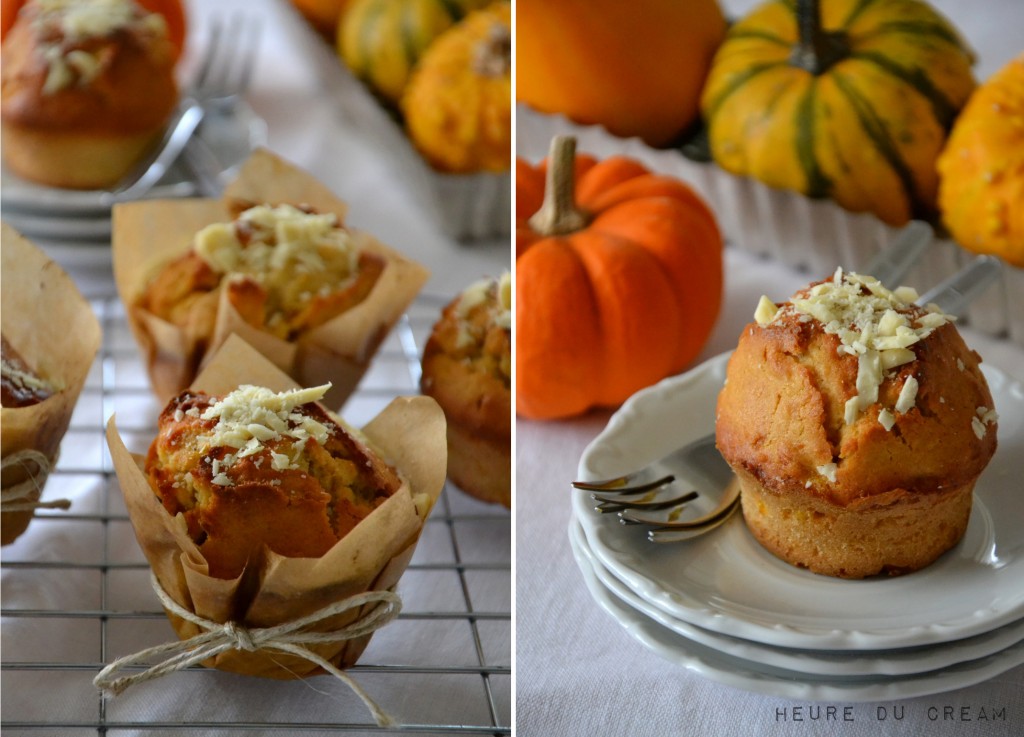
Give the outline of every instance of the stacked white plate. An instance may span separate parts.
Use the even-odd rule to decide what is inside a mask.
[[[779,697],[810,700],[875,701],[933,694],[979,683],[1024,662],[1024,505],[1024,496],[1019,493],[1020,458],[1024,456],[1024,387],[998,371],[984,367],[999,416],[999,450],[977,484],[970,523],[962,542],[926,569],[905,576],[852,581],[819,576],[784,563],[763,549],[748,532],[740,513],[709,534],[685,543],[651,544],[642,526],[622,526],[616,517],[597,513],[588,493],[573,492],[574,517],[569,530],[575,556],[593,598],[634,637],[661,656],[721,683]],[[673,377],[630,398],[586,450],[578,468],[580,479],[607,478],[634,470],[713,430],[715,400],[724,380],[727,355],[722,355],[679,377]]]
[[[89,263],[97,254],[106,259],[111,236],[111,210],[113,199],[109,192],[101,190],[75,190],[54,188],[27,181],[19,177],[4,166],[0,175],[0,216],[10,225],[53,255],[55,251],[66,266],[82,259]],[[221,169],[214,176],[228,177],[254,147],[264,144],[266,140],[266,124],[245,103],[238,103],[230,113],[209,113],[196,133],[212,156],[212,162]],[[146,198],[173,198],[197,195],[197,188],[188,169],[179,162],[174,165],[161,181],[146,194]]]

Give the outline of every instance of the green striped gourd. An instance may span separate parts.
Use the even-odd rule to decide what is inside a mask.
[[[721,167],[735,174],[750,176],[776,188],[795,190],[812,197],[831,197],[847,210],[872,212],[888,224],[901,225],[912,217],[930,217],[936,209],[937,177],[935,163],[955,117],[976,85],[971,70],[972,54],[953,26],[925,2],[916,0],[774,0],[761,5],[733,26],[716,54],[702,97],[702,112],[708,128],[712,157]]]
[[[356,0],[346,12],[338,34],[338,51],[351,70],[384,100],[397,105],[404,90],[411,72],[420,56],[435,38],[470,11],[488,4],[489,0]]]

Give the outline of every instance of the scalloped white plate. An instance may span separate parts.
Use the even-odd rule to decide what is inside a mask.
[[[573,496],[574,511],[597,559],[636,595],[671,616],[709,630],[770,645],[817,650],[890,649],[945,642],[984,633],[1024,617],[1024,494],[1020,493],[1020,460],[1024,455],[1024,387],[993,368],[983,366],[999,415],[999,450],[977,484],[971,520],[963,540],[928,568],[905,576],[854,581],[828,578],[788,565],[764,550],[748,532],[739,514],[713,533],[682,544],[652,544],[645,539],[643,529],[623,526],[591,509],[586,493]],[[680,376],[672,377],[631,397],[584,452],[578,472],[581,479],[605,478],[633,470],[714,429],[714,407],[724,379],[728,354],[723,354]]]
[[[663,658],[718,683],[762,694],[784,698],[815,701],[867,702],[895,700],[940,693],[980,683],[1024,663],[1024,641],[992,655],[924,673],[902,676],[878,676],[832,677],[799,672],[733,656],[684,637],[624,603],[605,588],[577,545],[572,539],[574,554],[592,597],[636,640]]]
[[[624,604],[679,635],[728,655],[770,666],[806,674],[831,677],[894,676],[914,675],[993,655],[1024,641],[1024,618],[974,637],[917,647],[882,650],[809,650],[772,646],[706,630],[670,616],[637,596],[601,565],[594,555],[579,524],[574,521],[569,528],[578,566],[588,565],[606,590]]]
[[[109,237],[109,222],[105,226],[96,219],[109,219],[111,209],[106,190],[79,190],[55,188],[24,180],[0,164],[0,201],[5,219],[20,220],[20,230],[27,236],[62,239],[72,238],[87,239]],[[238,102],[230,115],[213,111],[205,118],[197,133],[215,154],[219,163],[228,171],[240,164],[252,149],[266,142],[266,123],[245,102]],[[175,198],[193,196],[197,190],[184,167],[177,162],[159,183],[146,193],[145,198]],[[107,233],[99,232],[105,227]]]

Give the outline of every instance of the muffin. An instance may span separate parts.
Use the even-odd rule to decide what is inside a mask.
[[[179,98],[174,75],[175,50],[168,38],[166,22],[161,15],[144,10],[132,0],[28,0],[4,42],[2,54],[2,115],[3,153],[6,164],[21,177],[54,187],[88,189],[110,187],[118,182],[160,137]]]
[[[436,402],[424,396],[396,398],[366,425],[357,430],[323,408],[324,386],[303,390],[254,348],[234,334],[222,345],[186,392],[172,400],[160,417],[158,434],[145,455],[130,454],[112,416],[107,426],[108,447],[133,530],[159,587],[179,606],[204,619],[223,624],[232,622],[251,629],[284,625],[309,617],[317,622],[302,629],[332,634],[378,611],[376,602],[389,600],[414,553],[423,525],[442,489],[445,476],[444,416]],[[236,648],[218,652],[202,662],[208,667],[276,679],[295,679],[327,672],[321,663],[268,645],[252,650]],[[370,640],[372,627],[350,639],[332,638],[302,645],[336,668],[353,666]],[[184,640],[207,632],[198,622],[167,612],[177,636]],[[369,594],[365,606],[347,600]]]
[[[384,339],[426,282],[429,271],[366,232],[346,226],[347,205],[307,172],[264,149],[255,150],[219,199],[149,200],[116,204],[113,209],[113,268],[120,297],[126,306],[128,322],[143,353],[154,392],[165,402],[187,388],[229,336],[238,335],[302,386],[331,385],[324,403],[339,408],[357,386]]]
[[[426,344],[422,362],[421,391],[435,399],[445,412],[449,453],[448,476],[463,491],[485,501],[511,507],[511,280],[507,273],[499,279],[478,280],[445,307]]]
[[[753,323],[746,326],[728,365],[726,383],[717,400],[716,444],[740,480],[743,515],[751,534],[768,550],[788,563],[827,575],[848,578],[909,573],[927,566],[960,541],[969,522],[974,484],[996,450],[996,411],[976,353],[966,346],[948,314],[914,305],[918,295],[905,286],[891,292],[874,278],[840,270],[830,279],[812,284],[779,306],[762,296]]]
[[[153,489],[170,516],[183,515],[189,534],[209,565],[210,576],[234,579],[263,546],[284,557],[320,557],[396,490],[401,483],[395,471],[369,451],[367,447],[337,424],[317,403],[328,387],[277,393],[265,388],[246,385],[224,397],[186,391],[171,401],[159,417],[159,431],[148,452],[145,469]]]
[[[37,508],[68,508],[69,501],[61,499],[40,500],[101,340],[101,330],[96,317],[67,274],[44,253],[6,224],[0,224],[3,290],[0,314],[0,340],[2,356],[0,375],[0,450],[2,457],[2,545],[10,544],[26,531]]]
[[[385,265],[383,257],[361,249],[349,231],[340,225],[334,213],[321,214],[287,204],[253,206],[240,213],[232,222],[210,224],[196,234],[193,248],[158,271],[139,303],[143,309],[185,331],[187,341],[201,351],[213,336],[221,290],[245,323],[284,340],[294,340],[305,331],[318,327],[364,300],[373,288]]]

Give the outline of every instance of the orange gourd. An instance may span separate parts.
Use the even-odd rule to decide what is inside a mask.
[[[588,156],[575,156],[575,140],[560,136],[553,141],[548,163],[536,167],[517,161],[516,308],[516,407],[520,417],[545,419],[573,416],[593,407],[616,406],[638,390],[685,368],[701,351],[717,318],[722,294],[722,239],[714,217],[700,198],[682,181],[651,173],[637,162],[621,156],[598,161]]]
[[[327,39],[333,42],[338,28],[347,6],[349,0],[291,0],[292,5],[309,21],[311,25]]]
[[[168,37],[178,55],[182,53],[187,27],[187,20],[182,0],[135,0],[139,5],[149,11],[162,14],[167,24]],[[0,39],[4,38],[11,27],[16,22],[18,14],[21,8],[29,0],[0,0]]]
[[[724,16],[715,0],[557,0],[516,0],[516,98],[543,113],[561,113],[580,123],[600,124],[618,136],[639,136],[652,145],[666,145],[686,130],[697,118],[699,97],[713,54],[727,31]]]
[[[940,180],[939,201],[943,222],[960,245],[974,252],[998,255],[1017,267],[1024,268],[1024,53],[1007,64],[976,90],[956,121],[938,163]]]

